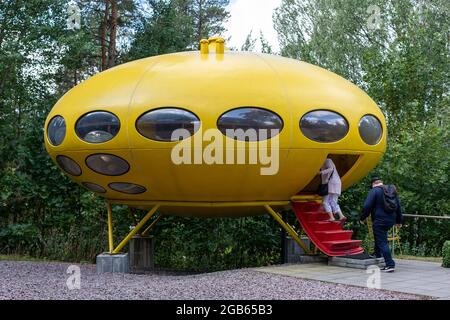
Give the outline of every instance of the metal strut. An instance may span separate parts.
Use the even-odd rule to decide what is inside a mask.
[[[146,229],[142,232],[142,236],[147,236],[150,230],[153,229],[153,228],[158,222],[162,217],[162,214],[160,214]]]
[[[201,203],[189,204],[178,202],[160,202],[153,203],[153,207],[135,227],[130,232],[120,243],[116,248],[114,248],[113,233],[112,208],[112,204],[107,201],[108,219],[108,233],[109,251],[111,254],[115,254],[119,253],[135,234],[139,232],[143,227],[155,214],[160,207],[165,205],[180,206],[188,206],[211,207],[211,208],[218,207],[262,206],[262,205],[265,209],[280,225],[298,244],[307,254],[311,254],[311,251],[305,243],[300,238],[297,232],[288,224],[284,222],[281,216],[270,207],[270,205],[285,205],[289,202],[278,202],[245,202],[241,203],[237,202],[233,203]],[[145,236],[157,223],[163,216],[161,213],[141,234]],[[119,203],[117,200],[115,203]]]
[[[147,222],[156,212],[159,208],[160,207],[159,205],[155,205],[134,228],[130,232],[120,243],[113,251],[112,249],[112,254],[116,254],[120,252],[120,251],[130,240],[135,234],[139,232],[139,231]],[[111,235],[110,238],[112,237]],[[110,245],[111,247],[111,242]]]
[[[276,212],[268,205],[264,205],[264,207],[269,214],[281,225],[281,227],[285,229],[289,234],[299,245],[304,251],[306,253],[311,255],[311,251],[306,245],[300,238],[297,233],[290,225],[283,221],[282,217]]]
[[[112,212],[112,207],[110,203],[108,201],[107,203],[108,222],[108,235],[109,251],[112,255],[114,248],[113,235],[113,231]]]

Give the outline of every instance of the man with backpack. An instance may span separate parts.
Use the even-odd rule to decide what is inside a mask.
[[[396,224],[401,227],[403,220],[402,212],[396,188],[394,185],[384,185],[382,180],[378,177],[372,177],[371,184],[371,189],[364,204],[362,214],[360,219],[363,224],[369,215],[371,215],[372,221],[375,244],[374,256],[378,258],[384,257],[386,265],[382,270],[384,272],[388,272],[390,273],[395,271],[395,263],[392,257],[388,242],[388,231]]]

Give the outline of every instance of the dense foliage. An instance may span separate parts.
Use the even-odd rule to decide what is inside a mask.
[[[73,183],[55,166],[45,152],[42,130],[45,118],[54,103],[70,88],[92,75],[113,65],[147,56],[194,49],[200,38],[223,32],[228,13],[226,0],[134,0],[75,1],[81,9],[81,29],[70,29],[67,25],[69,0],[6,0],[0,2],[0,252],[24,254],[58,260],[89,261],[106,248],[106,210],[103,200]],[[425,1],[426,6],[421,6],[419,0],[332,0],[283,0],[281,6],[274,14],[274,22],[279,35],[282,55],[307,61],[332,70],[359,85],[379,104],[388,118],[389,134],[389,148],[383,161],[376,170],[386,181],[398,185],[404,210],[408,213],[441,215],[449,214],[449,81],[449,16],[448,0]],[[171,217],[163,218],[155,230],[158,266],[175,269],[212,270],[275,263],[279,261],[279,229],[274,220],[264,217],[236,219],[192,219]],[[439,255],[444,240],[450,239],[450,225],[447,220],[408,219],[402,233],[405,253]],[[365,237],[366,229],[357,223],[359,210],[367,191],[367,178],[343,195],[342,204],[358,237]],[[123,237],[129,229],[130,221],[127,207],[114,207],[115,239]],[[381,9],[381,22],[377,29],[368,28],[367,21],[372,13],[366,9],[376,3]],[[263,52],[272,52],[262,33],[259,38]],[[251,50],[256,42],[250,34],[243,48]]]
[[[450,29],[449,2],[444,0],[431,1],[399,0],[284,0],[274,14],[275,27],[278,32],[283,55],[302,60],[327,68],[359,85],[376,101],[386,115],[388,126],[388,147],[385,157],[373,173],[382,177],[386,183],[397,184],[404,213],[426,215],[448,215],[450,211],[449,193],[450,148],[449,43]],[[425,255],[439,255],[443,242],[450,237],[450,224],[448,220],[415,219],[405,218],[405,226],[401,233],[405,253]],[[367,178],[342,195],[341,203],[346,212],[359,212],[369,184]],[[351,216],[355,230],[363,237],[366,229],[357,225],[357,214]]]
[[[450,268],[450,241],[446,241],[442,249],[443,262],[442,266],[448,268]]]

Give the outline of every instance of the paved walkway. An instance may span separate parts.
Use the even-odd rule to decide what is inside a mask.
[[[393,273],[380,273],[380,289],[420,295],[429,296],[440,299],[450,300],[450,269],[442,268],[440,263],[406,260],[398,260],[396,262],[396,271]],[[367,287],[367,282],[369,278],[374,273],[369,273],[365,270],[351,268],[332,266],[316,263],[306,264],[285,265],[259,268],[255,268],[256,271],[285,275],[301,278],[363,287]]]

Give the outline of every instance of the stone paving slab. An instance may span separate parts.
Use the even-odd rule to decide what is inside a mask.
[[[442,268],[440,263],[411,260],[396,260],[396,271],[393,273],[380,273],[380,289],[434,297],[434,298],[450,300],[450,269]],[[281,274],[301,278],[348,285],[367,287],[367,280],[374,274],[369,273],[365,270],[345,267],[331,266],[318,263],[304,265],[300,264],[256,268],[257,271],[276,274]]]
[[[370,266],[372,266],[376,265],[381,268],[385,266],[385,263],[384,258],[362,259],[354,259],[346,257],[329,257],[328,260],[328,265],[334,266],[354,268],[361,269],[366,269]]]

